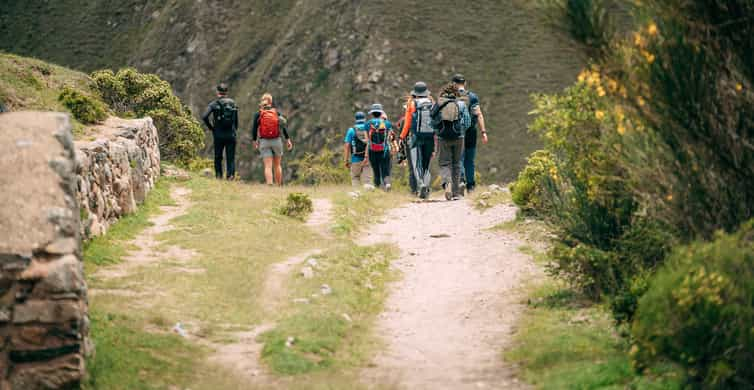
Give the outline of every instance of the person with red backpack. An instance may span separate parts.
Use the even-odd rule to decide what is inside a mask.
[[[369,112],[372,117],[367,121],[366,125],[368,129],[368,157],[373,173],[374,186],[378,188],[382,186],[385,191],[391,191],[391,185],[390,177],[391,169],[391,157],[390,148],[391,138],[395,138],[392,132],[392,123],[387,118],[382,105],[375,103]]]
[[[282,177],[283,135],[285,138],[288,151],[292,150],[293,144],[287,132],[286,120],[277,109],[273,106],[273,99],[271,94],[267,93],[262,96],[259,110],[254,116],[252,123],[252,138],[254,143],[254,147],[259,150],[263,159],[266,184],[272,185],[274,180],[274,184],[282,187],[283,181]]]
[[[216,89],[218,98],[210,103],[206,111],[202,117],[203,123],[212,131],[214,147],[214,166],[216,178],[222,179],[223,175],[223,151],[225,152],[227,171],[227,178],[232,180],[235,176],[235,155],[238,124],[238,109],[235,101],[227,96],[228,90],[228,86],[224,83],[220,83]]]

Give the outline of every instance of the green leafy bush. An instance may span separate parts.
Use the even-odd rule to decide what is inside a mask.
[[[95,124],[104,121],[107,117],[107,111],[103,103],[95,98],[90,96],[70,87],[64,87],[59,96],[58,99],[72,114],[79,121],[86,124]]]
[[[721,389],[750,388],[754,382],[754,285],[754,220],[747,222],[736,234],[719,234],[711,243],[697,243],[677,249],[666,264],[651,281],[649,290],[640,301],[632,329],[636,342],[632,351],[635,362],[640,367],[661,359],[667,359],[684,367],[696,387]]]
[[[591,57],[596,58],[602,57],[608,53],[610,44],[615,32],[615,22],[608,11],[606,0],[539,0],[549,12],[550,18],[554,25],[566,31],[573,39],[586,47]]]
[[[95,72],[91,75],[94,87],[101,95],[107,104],[120,115],[127,116],[148,116],[152,117],[158,130],[160,141],[160,152],[163,159],[176,162],[183,166],[188,166],[194,159],[198,158],[199,152],[204,146],[204,133],[200,124],[192,115],[190,110],[182,104],[179,98],[175,96],[169,83],[161,79],[157,75],[140,73],[133,68],[126,68],[115,73],[109,69]]]
[[[350,183],[350,173],[348,169],[340,163],[343,157],[329,149],[323,149],[319,154],[307,153],[301,158],[291,163],[291,167],[295,170],[296,174],[295,182],[298,184],[307,185],[338,184]]]
[[[294,192],[289,194],[287,198],[286,203],[277,208],[276,210],[279,214],[302,220],[304,220],[313,210],[313,202],[307,194]]]
[[[551,175],[556,175],[556,170],[552,156],[548,150],[538,150],[531,154],[527,160],[527,165],[519,174],[517,180],[510,185],[510,189],[513,202],[521,208],[525,213],[535,214],[546,212],[548,208],[543,200],[545,180],[549,180]]]

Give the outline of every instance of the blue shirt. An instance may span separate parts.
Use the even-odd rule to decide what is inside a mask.
[[[367,129],[370,127],[370,123],[374,125],[374,127],[379,127],[380,121],[384,121],[381,119],[377,118],[373,118],[368,120],[365,124],[365,125]],[[388,134],[392,130],[392,123],[388,120],[384,120],[386,129]],[[386,149],[384,150],[389,151],[390,149],[390,143],[388,139],[388,135],[387,133],[386,136]]]
[[[364,122],[358,123],[354,125],[354,127],[348,129],[347,133],[343,142],[351,145],[351,163],[358,163],[363,161],[365,157],[356,155],[352,152],[356,150],[355,140],[356,138],[356,132],[355,127],[359,127],[359,128],[364,130],[364,131],[368,130],[365,123]]]

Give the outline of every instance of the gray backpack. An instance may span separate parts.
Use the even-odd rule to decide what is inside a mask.
[[[431,99],[427,98],[419,98],[414,100],[414,104],[416,109],[412,119],[415,125],[414,130],[415,135],[419,137],[425,138],[433,137],[435,132],[435,131],[432,125],[431,114],[433,103]]]

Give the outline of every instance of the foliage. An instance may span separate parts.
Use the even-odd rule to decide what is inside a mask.
[[[552,156],[548,150],[538,150],[531,154],[527,160],[527,165],[519,174],[517,180],[510,185],[510,190],[513,202],[518,206],[526,213],[541,213],[547,210],[543,197],[545,189],[545,180],[548,180],[551,175],[555,174],[555,166],[552,160]]]
[[[161,156],[164,160],[173,161],[185,166],[198,157],[199,152],[204,146],[204,133],[199,123],[192,115],[190,110],[175,96],[169,83],[152,74],[142,74],[131,68],[126,68],[115,73],[110,70],[103,70],[95,72],[91,75],[94,87],[101,95],[108,105],[120,115],[128,116],[132,115],[152,117],[158,130]]]
[[[540,0],[546,9],[550,11],[550,18],[553,23],[567,32],[573,39],[586,47],[591,57],[599,58],[608,54],[611,41],[615,33],[615,21],[607,9],[607,0]]]
[[[106,109],[103,103],[95,98],[91,97],[80,91],[69,87],[64,87],[59,96],[59,100],[72,114],[79,121],[86,124],[95,124],[104,121],[107,117]]]
[[[313,204],[311,199],[307,194],[303,193],[294,192],[289,194],[285,204],[276,209],[279,214],[302,220],[304,220],[313,210]]]
[[[637,365],[641,366],[659,359],[667,359],[685,367],[689,377],[694,381],[695,387],[706,388],[750,388],[754,383],[754,333],[754,267],[754,220],[747,222],[736,234],[720,234],[710,243],[695,243],[675,251],[666,265],[650,282],[650,289],[641,300],[632,330],[636,343],[633,349],[633,355]]]
[[[292,162],[290,164],[297,174],[295,181],[297,184],[310,185],[337,184],[350,183],[350,173],[348,169],[340,164],[342,157],[337,153],[325,148],[321,150],[319,154],[307,153],[300,159]]]

